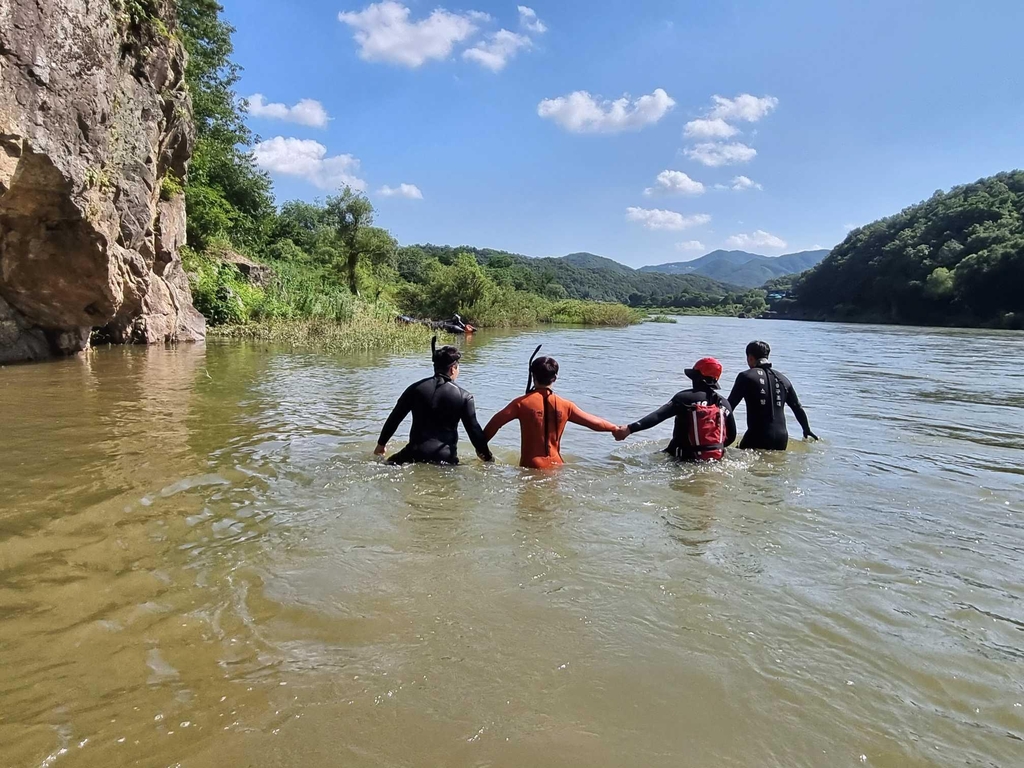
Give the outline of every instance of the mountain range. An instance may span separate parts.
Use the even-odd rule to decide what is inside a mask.
[[[817,265],[829,254],[829,250],[812,250],[771,257],[735,250],[717,250],[695,260],[642,267],[639,271],[677,275],[701,275],[727,284],[750,288],[758,287],[775,278],[803,272]],[[582,254],[573,254],[565,259],[573,259]]]
[[[499,283],[553,297],[621,302],[633,306],[702,307],[714,305],[726,297],[738,295],[778,277],[801,272],[817,264],[828,251],[814,251],[772,258],[739,251],[716,251],[694,261],[634,269],[611,259],[586,252],[571,253],[565,256],[536,258],[498,250],[468,246],[457,247],[422,244],[405,248],[437,259],[443,264],[451,264],[459,253],[468,253],[490,269]]]

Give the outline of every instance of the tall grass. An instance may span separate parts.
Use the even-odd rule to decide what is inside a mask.
[[[464,309],[463,314],[472,323],[483,328],[522,328],[545,324],[566,324],[617,327],[626,326],[640,321],[641,313],[624,305],[570,299],[555,301],[530,293],[506,289],[491,293],[482,300]]]
[[[238,325],[221,326],[211,330],[212,335],[219,337],[276,343],[297,347],[344,353],[372,351],[401,351],[427,347],[435,332],[422,325],[410,325],[396,321],[390,309],[356,302],[351,316],[345,320],[317,317],[297,319],[271,319]],[[446,341],[440,343],[450,343],[450,336],[441,334]]]
[[[621,304],[611,303],[602,303],[578,300],[563,300],[555,303],[551,308],[547,322],[599,326],[625,326],[639,322],[642,316],[639,311]]]

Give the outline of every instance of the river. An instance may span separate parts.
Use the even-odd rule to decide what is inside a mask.
[[[615,423],[635,420],[682,388],[682,369],[707,353],[723,360],[730,383],[753,336],[771,341],[777,366],[794,380],[821,441],[772,455],[734,452],[718,467],[677,466],[656,453],[671,433],[668,424],[622,443],[571,425],[562,444],[569,465],[550,474],[515,468],[519,432],[512,424],[495,440],[498,466],[390,467],[371,460],[380,424],[405,385],[429,372],[429,355],[339,357],[248,345],[99,349],[86,358],[0,370],[0,766],[862,766],[1024,766],[1024,336],[1013,333],[685,318],[678,323],[613,330],[562,329],[479,336],[467,345],[460,383],[474,392],[483,420],[523,390],[528,355],[537,343],[562,363],[558,392]]]

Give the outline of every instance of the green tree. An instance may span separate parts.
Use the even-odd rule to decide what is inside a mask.
[[[946,297],[953,293],[954,281],[953,272],[945,267],[938,267],[929,274],[925,284],[926,292],[930,297],[938,299]]]
[[[250,150],[254,138],[244,121],[244,104],[240,105],[234,87],[239,78],[240,67],[231,61],[233,28],[221,18],[222,6],[214,0],[178,0],[178,20],[185,46],[189,55],[186,77],[192,99],[197,138],[185,192],[188,217],[188,234],[191,246],[202,249],[217,237],[228,238],[236,247],[253,250],[265,245],[268,225],[273,221],[274,212],[270,178],[258,168]]]
[[[275,241],[285,239],[292,241],[295,245],[307,253],[312,254],[316,249],[327,228],[323,204],[291,201],[282,205],[271,231],[271,239]]]
[[[332,228],[344,252],[349,290],[354,295],[358,295],[358,283],[357,270],[360,258],[359,239],[361,231],[373,225],[374,208],[365,195],[355,192],[349,187],[345,187],[340,194],[327,198],[324,214],[326,223]]]

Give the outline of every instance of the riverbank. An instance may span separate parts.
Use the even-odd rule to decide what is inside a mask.
[[[212,326],[208,334],[213,338],[259,341],[337,353],[374,351],[395,352],[427,347],[434,334],[445,343],[450,343],[457,337],[420,325],[397,321],[395,308],[387,304],[373,305],[358,300],[352,307],[350,316],[344,319],[332,317],[288,318],[270,318],[243,323]],[[481,328],[503,328],[537,329],[547,326],[625,327],[643,321],[641,313],[621,305],[568,300],[561,302],[552,302],[549,311],[524,317],[508,317],[505,322],[492,323]]]
[[[642,312],[648,317],[660,316],[679,317],[730,317],[734,318],[758,316],[764,311],[764,307],[756,306],[745,307],[737,304],[730,304],[725,306],[705,307],[645,307]]]
[[[983,320],[967,315],[937,315],[908,320],[900,319],[881,312],[818,312],[795,310],[773,311],[772,315],[766,315],[766,319],[860,325],[881,325],[903,327],[993,330],[1019,331],[1024,330],[1024,313],[1006,313],[998,318]]]
[[[389,321],[369,313],[361,313],[346,321],[317,318],[301,320],[270,320],[242,325],[219,326],[210,330],[209,335],[214,338],[259,341],[337,353],[374,351],[395,352],[428,347],[431,339],[435,334],[447,344],[455,337],[434,331],[423,325],[404,324],[394,320]]]

